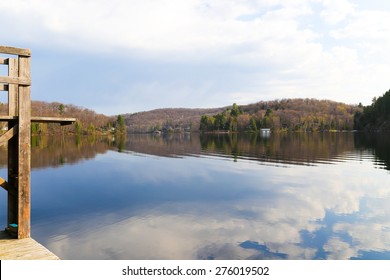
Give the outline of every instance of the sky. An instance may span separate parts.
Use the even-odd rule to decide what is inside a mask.
[[[0,0],[0,45],[32,49],[32,100],[72,104],[108,115],[137,112],[160,108],[210,108],[226,106],[235,103],[242,105],[263,101],[287,98],[309,98],[326,99],[353,104],[369,105],[374,97],[383,95],[390,87],[390,1],[377,0],[188,0]]]

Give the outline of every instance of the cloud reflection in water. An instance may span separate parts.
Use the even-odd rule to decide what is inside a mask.
[[[84,174],[96,190],[93,201],[105,201],[103,207],[86,209],[82,207],[84,200],[91,196],[92,189],[77,186],[79,197],[73,205],[64,205],[61,213],[67,212],[67,216],[36,216],[33,235],[63,259],[335,259],[370,258],[377,254],[386,259],[390,257],[390,191],[385,183],[389,175],[385,170],[373,168],[373,162],[367,154],[362,161],[351,157],[333,164],[310,166],[295,165],[290,168],[260,165],[255,162],[240,159],[236,162],[211,156],[204,158],[200,157],[168,158],[141,156],[110,152],[82,165],[68,167],[53,176],[66,177],[71,173],[76,178]],[[62,207],[56,202],[76,196],[73,185],[64,190],[64,186],[57,185],[63,190],[56,195],[55,189],[50,192],[53,207]],[[47,172],[41,171],[34,174],[37,181],[41,181]],[[37,212],[43,214],[46,206]]]

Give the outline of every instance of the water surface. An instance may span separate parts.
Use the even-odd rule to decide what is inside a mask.
[[[273,134],[269,137],[258,135],[217,135],[179,134],[155,136],[151,135],[129,135],[123,139],[34,138],[32,154],[32,236],[63,259],[390,259],[390,189],[389,185],[390,153],[389,136],[382,134],[368,135],[357,133],[296,133],[292,134]],[[0,226],[5,227],[6,192],[0,191]],[[6,157],[4,149],[0,152],[1,176],[6,176]]]

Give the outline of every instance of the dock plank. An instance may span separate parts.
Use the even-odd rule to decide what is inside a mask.
[[[78,120],[76,118],[60,117],[41,117],[31,116],[31,122],[46,123],[58,123],[62,125],[69,125],[74,123]],[[16,121],[20,118],[18,116],[2,115],[0,115],[0,121]]]
[[[18,239],[14,239],[10,238],[8,234],[4,231],[0,231],[0,260],[59,260],[59,257],[54,254],[38,242],[31,238]]]

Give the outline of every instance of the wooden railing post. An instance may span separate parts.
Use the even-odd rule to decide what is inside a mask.
[[[17,117],[17,120],[13,120],[8,122],[9,129],[16,127],[18,132],[16,137],[12,137],[8,142],[8,183],[9,187],[8,192],[8,229],[19,238],[26,238],[30,237],[30,220],[31,222],[30,211],[31,206],[30,197],[30,185],[31,139],[31,110],[30,89],[30,85],[9,84],[8,89],[8,98],[9,102],[8,110],[9,116]],[[8,77],[12,79],[20,79],[31,80],[30,67],[30,56],[23,56],[19,55],[18,59],[10,58],[9,63]]]
[[[18,228],[10,228],[10,225],[18,225],[19,223],[18,210],[19,206],[18,191],[18,178],[19,168],[18,161],[19,163],[18,146],[18,137],[12,137],[8,142],[8,183],[9,187],[8,192],[8,210],[7,227],[10,231],[13,229],[16,231],[12,234],[17,234],[17,229]],[[19,86],[16,84],[8,84],[8,116],[18,116],[19,112],[18,107]],[[8,61],[8,77],[18,77],[19,73],[19,62],[17,58],[10,58]],[[8,128],[18,128],[18,120],[13,120],[8,122]]]
[[[18,133],[18,191],[18,199],[19,203],[18,208],[18,238],[25,238],[30,237],[30,212],[31,206],[30,197],[30,180],[31,158],[31,98],[30,100],[31,90],[29,85],[19,85],[18,110],[19,110]],[[31,77],[30,72],[30,57],[19,56],[19,78],[30,80]]]
[[[8,121],[8,132],[0,136],[0,144],[4,144],[8,142],[8,182],[0,177],[0,186],[8,192],[8,204],[7,231],[12,235],[19,239],[30,237],[31,209],[30,181],[31,165],[31,121],[58,123],[65,125],[73,123],[77,120],[70,118],[31,117],[31,51],[27,49],[22,49],[4,46],[0,46],[0,52],[17,56],[17,58],[0,59],[0,64],[8,64],[8,77],[0,77],[0,91],[8,91],[8,116],[1,116],[0,119]]]

